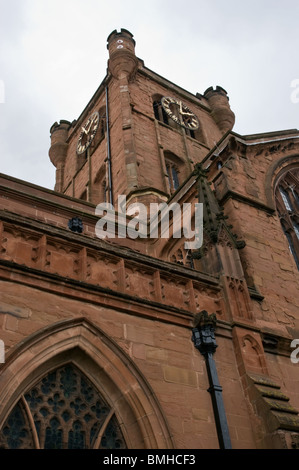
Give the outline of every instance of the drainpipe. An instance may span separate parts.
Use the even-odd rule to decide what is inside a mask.
[[[108,172],[108,180],[109,198],[109,202],[113,205],[112,181],[111,158],[110,139],[109,116],[108,87],[106,86],[105,90],[106,96],[106,124],[107,144],[107,152]]]
[[[215,336],[216,318],[216,314],[209,315],[207,311],[204,310],[195,316],[194,323],[195,326],[192,330],[192,340],[196,349],[198,349],[205,358],[209,383],[209,387],[208,391],[210,392],[212,401],[218,438],[220,449],[231,449],[231,444],[224,405],[222,394],[222,388],[219,383],[216,365],[213,356],[217,347]]]

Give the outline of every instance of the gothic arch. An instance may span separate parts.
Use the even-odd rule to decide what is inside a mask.
[[[50,372],[71,363],[84,374],[110,406],[117,419],[128,448],[174,448],[166,420],[152,389],[134,363],[117,344],[96,326],[85,319],[77,319],[57,323],[38,332],[31,336],[22,344],[11,352],[0,372],[0,430],[11,411],[21,397]]]
[[[246,359],[247,366],[254,372],[267,374],[267,368],[265,358],[263,352],[262,346],[257,340],[253,335],[247,334],[242,337],[242,342],[241,342],[243,354]]]
[[[296,167],[299,168],[299,155],[288,155],[290,156],[280,158],[272,163],[269,167],[266,175],[265,182],[265,191],[267,203],[271,208],[275,209],[275,203],[274,196],[276,185],[281,176],[287,171],[291,170]]]
[[[168,190],[170,194],[173,194],[179,187],[183,182],[187,176],[188,172],[186,166],[186,162],[180,157],[172,152],[168,150],[164,150],[164,161],[167,175],[168,183]]]
[[[274,163],[270,168],[266,180],[266,194],[268,198],[268,203],[273,204],[280,221],[282,231],[286,238],[290,252],[299,270],[299,156],[296,155],[283,158]]]
[[[92,186],[92,202],[97,205],[97,204],[102,203],[107,201],[107,193],[106,195],[107,189],[106,168],[106,164],[102,164],[97,173],[93,181]]]
[[[185,242],[194,242],[194,235],[193,233],[191,239],[185,237],[183,230],[183,218],[181,218],[181,236],[177,238],[171,237],[168,239],[161,239],[162,241],[160,245],[159,255],[158,256],[163,259],[172,262],[186,266],[193,269],[194,267],[194,262],[191,256],[192,250],[185,247]],[[192,232],[194,232],[195,218],[195,205],[191,203],[191,228]],[[172,220],[171,218],[170,225],[170,234],[172,235]],[[193,199],[191,199],[191,202],[197,202]],[[182,214],[182,205],[180,205],[181,209]]]

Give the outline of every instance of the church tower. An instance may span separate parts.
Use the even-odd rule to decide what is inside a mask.
[[[221,86],[211,87],[202,93],[193,94],[147,68],[135,52],[135,40],[129,31],[123,29],[110,33],[107,41],[108,57],[107,74],[79,117],[54,123],[51,128],[50,160],[56,168],[56,189],[52,191],[0,173],[0,449],[151,449],[178,449],[299,448],[299,338],[298,291],[299,273],[299,131],[295,129],[242,136],[233,131],[235,116],[230,107],[227,93]],[[98,237],[97,226],[105,218],[96,211],[99,203],[116,205],[119,196],[126,196],[127,206],[149,207],[151,203],[168,208],[168,227],[163,226],[162,215],[154,219],[157,235],[148,229],[151,222],[146,219],[144,237],[132,229],[133,213],[117,220],[117,237]],[[176,221],[183,222],[187,213],[191,231],[197,226],[200,244],[190,246],[188,233]],[[196,226],[197,212],[202,207],[202,224]],[[106,212],[115,213],[109,205]]]
[[[63,120],[51,126],[51,147],[49,152],[52,163],[56,166],[57,172],[55,189],[59,192],[97,204],[104,201],[113,202],[119,194],[126,194],[128,202],[140,201],[145,203],[166,201],[193,171],[194,167],[224,134],[234,126],[234,115],[230,108],[226,92],[220,87],[210,88],[203,94],[194,95],[179,87],[146,68],[142,60],[137,58],[135,52],[135,42],[131,33],[122,28],[120,32],[114,31],[109,35],[107,47],[109,54],[107,75],[79,118],[71,123]]]

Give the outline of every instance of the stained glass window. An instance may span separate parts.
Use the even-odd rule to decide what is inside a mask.
[[[92,383],[78,368],[70,363],[49,373],[42,379],[29,391],[24,394],[9,415],[0,432],[0,448],[13,449],[28,449],[33,448],[56,449],[79,449],[99,447],[105,449],[119,449],[126,448],[126,444],[116,417],[111,407],[100,395]]]

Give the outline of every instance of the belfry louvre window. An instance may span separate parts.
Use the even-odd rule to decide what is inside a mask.
[[[0,432],[0,449],[31,449],[35,448],[46,449],[124,449],[126,445],[120,428],[113,410],[99,394],[95,387],[90,381],[78,368],[70,363],[49,373],[29,391],[23,395],[10,413]]]

